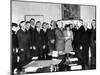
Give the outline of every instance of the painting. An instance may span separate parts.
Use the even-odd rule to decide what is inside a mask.
[[[72,20],[80,19],[80,6],[78,5],[66,4],[62,4],[62,20],[69,20],[72,19],[70,20],[74,19]]]

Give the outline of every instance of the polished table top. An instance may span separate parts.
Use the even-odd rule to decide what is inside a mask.
[[[24,66],[24,68],[31,67],[46,67],[52,65],[50,64],[54,65],[59,64],[61,61],[61,59],[55,59],[51,60],[41,60],[33,61],[28,64]]]

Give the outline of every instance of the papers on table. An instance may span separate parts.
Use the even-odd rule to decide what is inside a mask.
[[[36,72],[39,67],[29,67],[25,69],[25,72]]]
[[[38,57],[33,57],[32,60],[38,59]]]
[[[75,55],[75,52],[69,52],[69,54]]]
[[[77,65],[75,66],[71,66],[71,70],[81,70],[82,68],[82,66],[81,65]]]
[[[58,57],[58,51],[53,51],[52,53],[52,57]]]
[[[71,62],[76,61],[78,61],[78,58],[69,58],[70,63]]]

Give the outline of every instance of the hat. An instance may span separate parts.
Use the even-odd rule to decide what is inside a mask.
[[[71,24],[65,24],[65,28],[68,27],[70,27]]]

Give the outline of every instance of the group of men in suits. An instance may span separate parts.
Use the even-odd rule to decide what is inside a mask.
[[[31,18],[30,21],[24,22],[26,21],[21,21],[19,25],[20,28],[17,32],[17,29],[16,29],[18,25],[14,23],[12,23],[12,66],[13,66],[12,68],[13,70],[16,66],[14,65],[19,65],[17,67],[21,72],[22,68],[23,64],[24,66],[24,62],[31,61],[29,60],[33,58],[31,57],[38,56],[38,59],[42,60],[43,59],[47,59],[48,53],[53,51],[56,50],[56,36],[55,32],[56,28],[56,24],[55,21],[52,20],[50,26],[51,24],[51,28],[48,27],[48,23],[44,22],[43,21],[42,28],[41,30],[41,22],[39,21],[37,21],[35,25],[35,19]],[[72,31],[74,36],[72,44],[75,52],[76,52],[78,57],[81,61],[81,65],[82,63],[83,67],[88,66],[89,54],[89,47],[91,47],[91,50],[92,62],[95,66],[96,62],[97,61],[93,61],[96,59],[96,31],[95,20],[93,20],[91,26],[92,24],[92,29],[88,29],[86,25],[83,25],[83,20],[80,20],[81,24],[81,27],[80,27],[77,25],[74,26],[74,28],[71,24],[70,27]],[[17,55],[20,57],[18,58],[20,58],[18,63],[16,64],[17,60]],[[12,74],[13,72],[13,71],[12,69]],[[16,53],[17,50],[17,54]]]
[[[96,23],[95,25],[96,20],[93,19],[91,25],[92,29],[90,29],[86,26],[88,25],[83,24],[83,20],[81,18],[80,20],[81,26],[80,27],[76,25],[72,30],[74,35],[74,38],[72,44],[75,51],[78,57],[81,62],[80,61],[81,65],[82,63],[83,69],[89,68],[89,67],[95,69],[93,68],[96,68],[96,60],[95,62],[96,58]],[[91,61],[89,61],[89,51],[90,50],[91,56],[90,60],[91,58]],[[91,67],[90,67],[90,63],[91,63]],[[94,65],[95,67],[92,66]]]
[[[14,24],[12,23],[12,33],[13,31],[12,39],[14,38],[14,40],[12,40],[12,53],[13,53],[13,49],[15,49],[15,51],[17,47],[17,52],[17,53],[19,57],[19,60],[17,65],[18,65],[19,70],[22,70],[22,66],[26,64],[26,62],[30,61],[32,58],[33,57],[38,56],[39,61],[40,60],[45,59],[47,59],[48,53],[52,51],[51,50],[55,50],[55,23],[52,19],[51,26],[51,27],[52,28],[48,29],[48,23],[44,22],[43,21],[42,28],[41,30],[41,22],[39,21],[37,21],[35,25],[35,19],[31,18],[33,19],[29,19],[31,20],[26,22],[25,21],[21,21],[19,25],[20,28],[17,32],[15,28],[17,28],[17,23],[16,26],[14,26],[13,25],[15,25],[15,23]],[[17,60],[17,55],[16,56],[15,55],[16,59],[13,59],[12,57],[12,61]],[[16,45],[17,42],[17,46],[15,48],[14,44]],[[15,37],[13,37],[14,34],[16,36],[16,40]],[[49,45],[51,49],[49,50]]]

